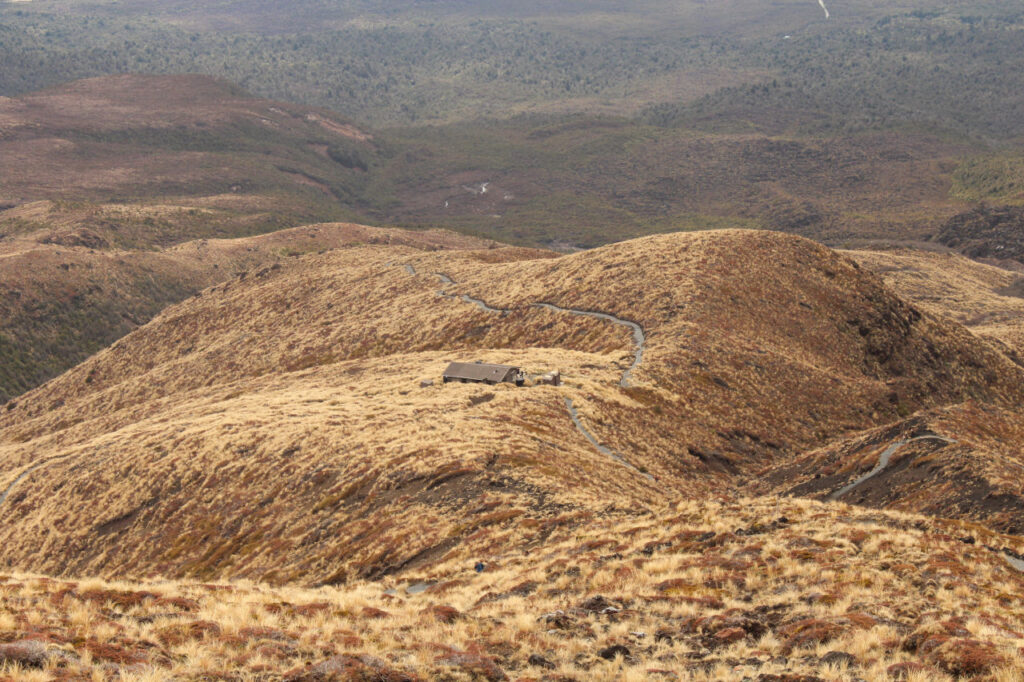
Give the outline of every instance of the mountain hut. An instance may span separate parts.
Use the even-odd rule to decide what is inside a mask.
[[[525,374],[519,367],[478,362],[473,363],[453,362],[448,366],[443,375],[444,383],[455,381],[477,383],[495,384],[504,382],[511,383],[521,386],[525,383]]]

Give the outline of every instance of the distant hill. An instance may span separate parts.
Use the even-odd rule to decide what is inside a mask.
[[[0,208],[19,209],[0,213],[0,236],[47,229],[49,222],[86,228],[114,246],[132,248],[170,245],[187,239],[243,236],[326,220],[447,228],[508,243],[568,250],[591,247],[653,233],[725,227],[767,228],[798,234],[838,246],[881,240],[914,243],[932,238],[940,224],[964,213],[1014,166],[977,170],[989,152],[976,140],[933,130],[775,131],[740,129],[703,130],[591,115],[549,115],[370,131],[327,111],[255,98],[224,82],[197,76],[119,76],[81,81],[0,102],[0,178]],[[116,210],[115,204],[179,207],[178,211]],[[38,200],[58,202],[47,211],[19,208]],[[965,195],[962,188],[984,177],[986,182]]]
[[[1022,368],[962,327],[908,305],[862,267],[808,240],[776,233],[732,230],[651,237],[569,256],[512,248],[437,250],[428,242],[384,243],[369,230],[361,243],[285,261],[221,283],[174,307],[72,370],[10,404],[0,415],[0,454],[9,495],[0,510],[5,556],[18,568],[122,576],[141,573],[330,583],[427,569],[454,547],[471,552],[506,522],[547,524],[563,514],[598,511],[608,505],[633,509],[760,480],[811,453],[887,427],[920,413],[923,420],[964,403],[1013,415],[1022,401]],[[531,375],[561,369],[563,386],[440,384],[441,370],[454,359],[519,364]],[[1002,508],[964,507],[942,493],[948,481],[941,476],[920,478],[916,505],[933,513],[1003,524]],[[970,423],[952,420],[931,425],[995,471],[1012,471],[1015,454],[988,455]],[[999,495],[1022,499],[1017,481],[989,478]],[[60,511],[52,508],[53,490],[60,490]],[[643,330],[640,348],[631,324]]]
[[[249,238],[193,240],[162,249],[119,249],[116,243],[142,244],[180,239],[191,232],[229,232],[252,227],[247,217],[234,215],[230,199],[198,201],[195,206],[133,205],[58,207],[48,202],[37,202],[0,212],[0,226],[18,225],[30,231],[7,235],[0,242],[0,404],[61,373],[145,323],[162,310],[214,284],[263,267],[275,267],[299,255],[366,241],[414,244],[436,249],[458,244],[487,245],[485,241],[438,231],[408,232],[332,223],[289,229]]]
[[[191,257],[167,250],[192,240],[245,237],[352,215],[373,200],[365,199],[368,163],[377,153],[373,137],[327,111],[256,99],[225,82],[202,76],[117,76],[80,81],[17,98],[0,98],[0,292],[0,402],[9,399],[62,372],[147,321],[160,310],[242,270],[302,252],[336,246],[342,238],[334,229],[310,240],[259,240],[227,258]]]
[[[899,249],[894,251],[849,251],[844,253],[864,266],[880,275],[888,285],[902,297],[922,309],[964,325],[976,334],[1000,344],[1017,363],[1024,365],[1024,276],[1015,271],[976,262],[958,254]]]
[[[170,204],[226,195],[249,200],[248,213],[255,213],[248,226],[236,225],[235,229],[250,234],[318,219],[351,217],[363,199],[366,165],[376,152],[371,135],[323,110],[256,99],[225,82],[202,76],[153,76],[126,75],[84,80],[19,97],[0,99],[0,204],[11,206],[38,199],[128,203],[158,197]],[[144,243],[162,245],[200,236],[241,236],[236,234],[208,234],[192,225],[192,232],[146,236]]]

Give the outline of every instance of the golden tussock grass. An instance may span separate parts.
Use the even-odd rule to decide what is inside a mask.
[[[1017,679],[1024,668],[1023,576],[987,547],[1009,541],[986,531],[911,515],[864,511],[842,505],[762,498],[672,503],[654,511],[612,512],[558,527],[538,545],[504,542],[479,574],[472,569],[476,556],[461,550],[413,580],[390,578],[315,589],[237,581],[215,584],[181,581],[122,582],[58,580],[18,572],[0,576],[0,619],[5,625],[0,657],[7,656],[5,672],[14,679],[106,679],[113,674],[135,679],[256,679],[266,675],[296,679],[358,679],[358,672],[386,679],[564,679],[629,680],[663,676],[670,679],[727,680],[775,675],[814,675],[833,680],[888,680],[904,671],[912,679]],[[965,533],[977,540],[970,546],[957,539]]]

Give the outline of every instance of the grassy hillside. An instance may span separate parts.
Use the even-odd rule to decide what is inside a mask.
[[[241,576],[281,582],[337,582],[427,569],[455,547],[467,552],[484,551],[491,527],[542,528],[562,515],[614,507],[637,509],[733,486],[792,462],[795,456],[925,410],[936,410],[968,401],[1012,411],[1021,404],[1021,368],[958,325],[932,317],[901,301],[856,264],[804,239],[767,232],[722,231],[646,238],[570,256],[510,248],[427,252],[404,245],[356,245],[286,261],[219,285],[175,307],[68,373],[22,397],[0,415],[5,555],[19,569],[111,575]],[[462,359],[514,363],[534,375],[561,368],[565,384],[524,388],[437,383],[447,362]],[[945,504],[946,477],[922,480],[922,498],[933,512],[1001,524],[997,510]],[[1024,496],[1011,472],[1017,457],[972,453],[992,466],[991,486],[1012,501]],[[636,342],[625,324],[539,307],[537,303],[620,316],[643,327],[644,341],[638,365]],[[970,446],[968,433],[944,432]],[[53,507],[53,486],[60,490],[60,510]]]
[[[376,152],[371,136],[329,112],[256,99],[227,83],[197,76],[150,77],[123,76],[82,81],[0,102],[0,120],[3,124],[0,195],[6,205],[17,205],[33,199],[127,203],[156,198],[173,205],[179,197],[238,196],[251,199],[252,223],[245,234],[324,219],[350,217],[357,206],[367,205],[365,167]],[[229,236],[202,232],[202,219],[180,220],[175,228],[191,227],[185,234],[163,235],[155,224],[146,244],[163,244],[199,236]]]
[[[440,565],[409,577],[317,588],[163,580],[107,582],[93,578],[68,580],[6,571],[0,578],[0,616],[5,628],[0,650],[10,676],[27,679],[49,676],[87,678],[119,673],[123,679],[273,678],[291,680],[358,679],[387,680],[603,680],[690,679],[699,681],[828,679],[843,682],[990,680],[1012,682],[1024,669],[1020,648],[1022,574],[1011,566],[1003,549],[1018,553],[1021,542],[967,524],[797,500],[748,499],[719,496],[715,500],[681,501],[650,511],[610,510],[598,515],[567,515],[526,534],[509,527],[488,526],[489,551],[474,554],[454,547]],[[479,575],[471,568],[480,559],[487,565]]]
[[[916,251],[902,249],[894,251],[851,251],[845,253],[862,265],[879,274],[900,296],[933,314],[946,317],[966,326],[974,333],[1005,345],[1012,357],[1022,361],[1024,350],[1024,278],[1017,272],[976,262],[957,254]]]
[[[0,230],[9,230],[0,245],[0,402],[5,402],[63,372],[142,325],[164,309],[212,285],[262,267],[272,267],[297,256],[350,243],[377,240],[436,248],[458,245],[484,246],[482,241],[449,233],[431,232],[412,233],[342,224],[329,224],[284,230],[257,237],[222,240],[197,240],[162,249],[140,248],[129,250],[126,246],[178,241],[192,233],[211,234],[252,229],[252,221],[228,209],[179,206],[67,205],[38,202],[0,213]],[[13,225],[29,231],[11,234]]]

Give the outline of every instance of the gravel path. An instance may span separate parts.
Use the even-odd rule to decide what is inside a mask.
[[[619,318],[610,314],[599,312],[565,308],[548,303],[535,303],[534,306],[558,312],[591,317],[611,322],[620,325],[629,327],[632,331],[635,348],[633,364],[624,372],[619,384],[624,387],[629,387],[632,373],[642,362],[646,338],[642,327],[637,323]]]
[[[595,318],[615,324],[628,327],[632,330],[635,347],[634,360],[631,366],[625,370],[619,383],[624,387],[629,387],[632,373],[642,362],[646,338],[642,327],[637,323],[619,318],[610,314],[594,311],[565,308],[549,303],[534,303],[533,306],[551,311]],[[570,398],[565,398],[565,403],[573,423],[583,436],[601,453],[636,471],[650,480],[654,480],[653,476],[641,471],[614,451],[600,443],[583,424]],[[448,293],[443,286],[437,293],[438,298],[457,299],[476,305],[485,311],[507,317],[511,310],[492,307],[484,301],[465,294],[457,295]],[[435,272],[434,274],[443,285],[456,284],[454,280],[445,273]],[[409,274],[415,275],[417,271],[410,265],[403,266]]]
[[[633,334],[633,339],[635,347],[634,360],[631,366],[625,370],[620,381],[620,386],[628,387],[634,370],[641,364],[645,348],[646,337],[643,328],[637,323],[617,317],[611,314],[595,311],[567,308],[544,302],[531,304],[546,310],[580,316],[587,316],[630,328]],[[436,293],[440,297],[454,299],[458,298],[467,303],[473,304],[487,312],[507,316],[512,310],[493,307],[481,299],[475,298],[466,294],[458,295],[449,294],[443,287]],[[434,273],[443,285],[457,284],[452,278],[443,272]],[[413,266],[405,264],[404,267],[409,274],[413,275],[417,274]]]
[[[571,398],[565,398],[566,407],[575,426],[599,452],[614,459],[624,465],[636,471],[651,480],[654,480],[653,476],[641,471],[617,453],[601,443],[583,425]]]
[[[878,464],[869,472],[859,477],[849,484],[830,495],[828,499],[834,501],[865,482],[881,473],[888,465],[893,454],[906,445],[913,442],[923,440],[938,440],[948,444],[956,443],[956,441],[939,435],[924,435],[909,439],[897,441],[890,445],[881,455]]]
[[[68,455],[64,455],[43,460],[32,465],[11,482],[5,490],[0,495],[0,505],[3,505],[12,491],[31,474],[40,468],[52,462],[66,458]]]

